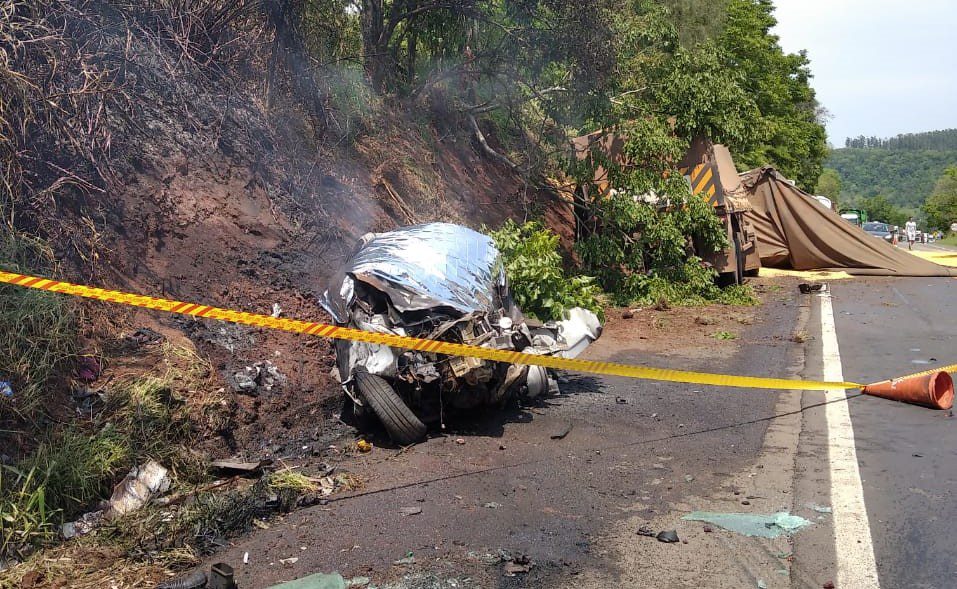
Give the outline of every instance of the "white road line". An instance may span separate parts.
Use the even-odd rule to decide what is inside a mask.
[[[831,494],[834,534],[837,562],[837,587],[860,589],[879,588],[879,582],[858,464],[853,430],[847,402],[831,402],[826,405],[826,418],[828,430]],[[820,301],[822,337],[823,375],[825,380],[839,382],[844,380],[830,294],[827,290],[819,295]],[[846,391],[838,389],[826,391],[828,400],[846,396]]]

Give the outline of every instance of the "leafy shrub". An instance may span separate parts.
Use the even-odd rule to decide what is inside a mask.
[[[580,307],[593,311],[603,318],[601,291],[594,278],[587,276],[566,276],[558,249],[559,240],[558,236],[537,222],[529,222],[519,225],[508,219],[498,231],[487,231],[502,254],[513,298],[524,312],[541,320],[560,319],[567,308]]]

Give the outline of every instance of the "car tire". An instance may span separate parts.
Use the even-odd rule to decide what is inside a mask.
[[[381,377],[361,371],[355,374],[355,381],[360,393],[381,422],[392,440],[401,445],[408,445],[419,441],[426,436],[427,428],[406,404],[387,381]]]

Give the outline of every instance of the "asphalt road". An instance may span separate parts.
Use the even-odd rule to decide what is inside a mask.
[[[695,560],[703,557],[700,542],[672,545],[635,535],[640,524],[651,523],[656,529],[677,528],[684,537],[701,524],[681,523],[680,516],[703,504],[688,498],[721,495],[736,505],[744,496],[731,476],[752,468],[762,448],[779,395],[772,391],[738,390],[568,374],[562,385],[564,394],[543,404],[450,425],[447,433],[405,450],[378,446],[371,454],[348,456],[335,464],[363,476],[367,484],[357,494],[336,496],[326,505],[296,511],[231,544],[211,560],[234,564],[241,588],[263,587],[319,571],[368,576],[380,587],[428,587],[687,586],[676,575],[694,576],[694,563],[681,570],[642,559],[654,568],[638,581],[621,582],[636,570],[616,550],[621,547],[660,547]],[[618,320],[618,338],[611,328],[590,353],[590,358],[696,370],[722,369],[746,374],[788,376],[793,364],[791,336],[799,313],[800,296],[793,284],[787,290],[777,285],[763,307],[713,309],[715,323],[695,317],[701,310],[660,313],[654,324]],[[529,573],[507,577],[502,554],[525,555],[535,564]],[[711,336],[716,331],[733,331],[738,338],[726,341]],[[410,553],[415,557],[412,564],[392,564]],[[649,341],[658,341],[663,352],[647,350]],[[716,570],[725,566],[720,559],[711,559]],[[592,576],[610,581],[577,581]],[[689,333],[702,341],[688,343]]]
[[[450,424],[447,432],[406,450],[378,446],[370,455],[321,456],[367,480],[361,492],[333,497],[329,504],[297,511],[226,547],[212,559],[235,564],[241,588],[262,587],[322,570],[370,577],[377,586],[408,589],[448,587],[769,587],[877,587],[846,582],[849,568],[867,578],[870,566],[881,587],[957,588],[957,551],[953,550],[953,522],[957,520],[957,423],[951,414],[845,392],[766,392],[567,375],[561,396],[541,405]],[[766,304],[750,312],[732,309],[714,325],[663,313],[652,322],[618,322],[590,352],[590,358],[705,371],[820,379],[837,366],[846,381],[869,382],[957,362],[957,279],[869,278],[831,281],[828,298],[834,311],[824,316],[821,296],[797,294],[795,278],[764,281]],[[760,514],[789,511],[814,523],[791,538],[751,538],[680,519],[696,509]],[[656,531],[675,528],[684,543],[666,544],[635,533],[643,525]],[[529,572],[508,576],[504,556],[525,555],[534,564]],[[827,350],[827,324],[840,349],[840,361]],[[732,343],[705,335],[727,330],[737,332]],[[848,560],[864,553],[873,555],[870,564]],[[686,340],[692,331],[699,339],[669,346],[669,340]],[[393,563],[412,552],[412,564]],[[644,341],[657,330],[655,345]]]
[[[954,548],[954,527],[957,520],[957,504],[954,500],[957,486],[957,420],[952,419],[952,412],[936,411],[871,397],[858,397],[849,402],[868,517],[881,587],[957,588],[957,552]],[[874,279],[832,282],[834,315],[845,378],[858,382],[870,382],[957,362],[957,279]]]

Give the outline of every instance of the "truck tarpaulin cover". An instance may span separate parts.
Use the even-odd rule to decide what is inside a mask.
[[[865,232],[841,218],[836,212],[826,208],[811,196],[795,187],[773,168],[765,167],[741,174],[742,183],[746,189],[752,209],[747,216],[757,236],[759,254],[763,266],[804,270],[839,270],[854,275],[890,276],[957,276],[957,269],[947,268],[917,257]]]

